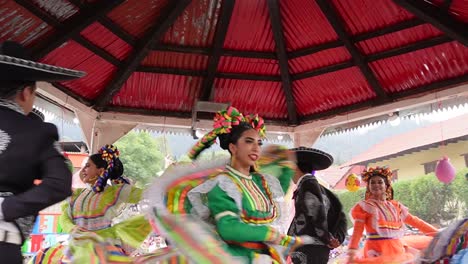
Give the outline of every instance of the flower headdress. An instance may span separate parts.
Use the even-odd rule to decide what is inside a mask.
[[[115,164],[114,164],[116,159],[119,158],[120,153],[116,146],[110,145],[104,145],[98,152],[98,154],[101,154],[101,158],[105,161],[107,162],[107,166],[103,172],[98,178],[93,187],[93,191],[96,192],[102,192],[110,176],[109,175]],[[128,183],[128,181],[124,179],[124,178],[120,176],[119,178],[114,180],[115,183],[120,183],[124,182]]]
[[[377,167],[373,168],[371,167],[362,172],[362,180],[368,184],[366,185],[369,185],[369,181],[372,177],[377,176],[381,177],[385,179],[386,189],[387,200],[392,200],[393,198],[393,189],[391,185],[392,185],[392,176],[393,176],[392,172],[389,168],[383,167]],[[367,188],[366,193],[366,199],[370,198],[370,193],[369,188]]]
[[[199,156],[202,151],[209,147],[213,145],[219,135],[224,134],[229,134],[234,126],[236,126],[243,122],[250,124],[252,128],[259,132],[260,137],[265,137],[266,131],[263,119],[257,115],[250,115],[245,117],[235,108],[231,106],[225,110],[217,112],[214,118],[213,130],[204,135],[195,145],[190,151],[188,155],[190,159],[194,160]]]

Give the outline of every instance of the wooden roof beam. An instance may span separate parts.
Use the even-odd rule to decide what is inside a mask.
[[[427,23],[429,23],[444,33],[451,38],[458,41],[464,45],[468,47],[468,31],[466,28],[468,24],[457,20],[444,9],[444,7],[440,8],[429,3],[423,0],[414,0],[410,1],[404,0],[394,0],[394,2]]]
[[[83,37],[79,33],[71,37],[75,41],[79,44],[91,51],[113,65],[118,66],[121,62],[111,54],[105,50],[95,45]],[[39,18],[48,24],[58,28],[62,27],[62,23],[56,18],[32,3],[27,1],[19,0],[14,0],[20,3],[25,8]]]
[[[118,0],[100,1],[94,4],[90,4],[85,6],[80,10],[79,14],[65,21],[64,24],[29,1],[23,0],[14,0],[47,23],[55,27],[57,31],[53,36],[33,48],[32,53],[33,58],[40,59],[73,37],[78,35],[84,29],[91,24],[95,22],[97,18],[103,16],[112,9],[121,4],[124,0]]]
[[[286,48],[281,19],[280,9],[278,0],[267,0],[267,4],[269,9],[270,17],[271,24],[275,42],[276,50],[276,54],[279,61],[280,73],[282,81],[282,86],[285,97],[286,104],[288,113],[288,119],[289,125],[297,125],[299,124],[296,106],[295,101],[293,96],[292,85],[292,80],[290,74],[288,62],[288,57],[286,52]]]
[[[355,36],[350,37],[353,42],[359,42],[384,35],[389,34],[424,24],[425,22],[418,18],[414,18],[409,20],[404,21],[376,30],[359,34]],[[178,52],[182,53],[206,55],[210,54],[211,50],[207,48],[175,45],[161,44],[157,43],[153,46],[153,50],[162,51]],[[288,58],[293,59],[298,57],[310,55],[314,53],[329,49],[343,46],[343,42],[340,40],[325,43],[314,46],[301,49],[288,53]],[[124,41],[133,46],[136,42],[136,38],[132,35],[124,30],[106,16],[98,18],[98,22],[100,23]],[[228,56],[250,58],[272,59],[276,59],[276,54],[271,52],[251,51],[247,51],[223,49],[222,56]],[[80,0],[68,0],[80,8],[82,6]],[[443,4],[449,6],[452,0],[446,0]]]
[[[381,29],[376,30],[359,34],[355,36],[350,36],[351,42],[358,42],[407,29],[426,23],[418,18],[414,18],[409,20],[399,22]],[[152,48],[153,50],[160,51],[178,52],[183,53],[204,55],[208,55],[212,52],[209,48],[165,44],[155,43]],[[312,54],[318,52],[329,49],[343,46],[343,42],[340,40],[325,43],[314,46],[301,49],[288,53],[288,58],[291,59]],[[106,16],[98,17],[98,21],[117,36],[132,46],[136,43],[136,38],[132,35],[124,30]],[[271,52],[248,51],[223,49],[222,56],[226,56],[250,58],[272,59],[276,59],[276,54]],[[81,8],[82,5],[80,0],[68,0],[72,3]],[[444,3],[444,8],[449,8],[452,1],[450,0],[446,0]]]
[[[214,81],[220,58],[222,54],[225,39],[235,4],[235,0],[224,0],[222,3],[218,22],[216,26],[216,29],[213,42],[213,46],[212,51],[208,60],[207,72],[207,76],[203,80],[201,88],[200,101],[212,101],[214,96]]]
[[[446,43],[453,40],[443,34],[442,36],[437,36],[433,38],[419,41],[405,46],[394,48],[395,49],[386,50],[373,54],[367,55],[365,58],[366,61],[370,62],[392,57],[404,54]],[[292,80],[297,80],[311,77],[348,68],[355,65],[352,61],[343,62],[308,71],[292,75]]]
[[[428,39],[409,44],[408,45],[386,50],[373,54],[368,55],[366,58],[368,62],[376,61],[379,60],[408,53],[418,50],[427,48],[446,43],[452,41],[452,39],[445,35],[441,35]]]
[[[351,37],[352,42],[358,42],[407,29],[426,23],[417,18],[405,21],[374,31],[364,33]],[[212,50],[208,48],[188,46],[161,44],[157,44],[153,46],[153,50],[174,52],[204,55],[209,55]],[[311,54],[329,49],[343,46],[343,42],[340,40],[325,43],[314,46],[301,49],[294,51],[288,53],[288,58],[292,59],[303,56],[311,55]],[[250,58],[273,59],[277,58],[275,52],[250,51],[223,49],[222,56],[226,56]],[[106,26],[115,34],[131,44],[122,33],[118,33],[116,27],[121,31],[120,28],[111,21]]]
[[[120,27],[114,22],[109,18],[107,16],[103,16],[98,19],[99,24],[100,23],[110,31],[118,37],[125,41],[129,45],[133,46],[137,43],[137,38],[126,31]]]
[[[161,12],[162,15],[157,19],[151,28],[147,31],[142,39],[138,41],[131,54],[121,66],[110,83],[96,99],[93,106],[101,111],[104,107],[121,88],[125,82],[135,70],[146,56],[154,42],[159,40],[168,29],[182,13],[191,1],[192,0],[180,0],[178,1],[170,1],[167,5]]]
[[[345,46],[350,53],[352,57],[354,62],[358,67],[364,76],[367,80],[377,96],[377,99],[383,101],[388,102],[390,99],[367,63],[364,57],[353,43],[348,35],[345,30],[343,23],[334,9],[331,3],[327,0],[317,0],[318,5],[334,29],[338,36],[343,42]]]
[[[135,71],[143,72],[161,74],[169,74],[187,76],[192,76],[205,77],[208,75],[206,71],[202,71],[187,69],[171,68],[148,66],[139,66]],[[275,75],[264,75],[241,73],[217,72],[215,74],[215,78],[233,79],[248,80],[258,80],[267,81],[280,82],[282,77]]]
[[[158,51],[163,51],[185,53],[191,54],[206,55],[210,55],[213,51],[209,48],[190,46],[173,45],[163,44],[158,44],[153,46],[153,50]],[[222,49],[221,55],[224,56],[240,57],[249,58],[272,59],[276,60],[276,54],[272,52],[250,51],[236,50],[226,49]]]
[[[442,6],[443,13],[444,12],[448,12],[450,9],[451,3],[452,5],[452,0],[445,0]]]
[[[354,42],[358,42],[370,39],[388,34],[389,34],[404,30],[425,24],[426,23],[418,18],[414,18],[408,20],[399,22],[394,24],[377,30],[359,34],[355,36],[351,36],[351,40]]]
[[[457,85],[463,84],[468,82],[468,75],[463,75],[461,76],[432,83],[413,89],[406,90],[391,95],[395,102],[417,95],[420,97],[428,94],[432,92],[451,88]],[[373,100],[355,104],[333,109],[324,112],[316,113],[309,115],[303,117],[301,121],[304,122],[308,122],[326,118],[330,118],[335,116],[342,115],[347,113],[354,112],[367,108],[379,106],[384,105],[384,102],[380,102]]]
[[[366,61],[370,62],[392,57],[408,53],[446,43],[452,41],[452,39],[444,35],[438,36],[429,39],[423,40],[400,47],[368,55],[365,58]],[[319,75],[337,71],[355,66],[354,61],[347,61],[343,62],[291,75],[292,81],[313,77]],[[206,76],[206,72],[193,70],[164,68],[151,66],[138,66],[137,71],[153,73],[160,73],[193,76]],[[234,79],[262,80],[269,81],[281,81],[281,77],[276,75],[264,75],[240,73],[229,73],[217,72],[215,77],[219,78]],[[175,51],[171,48],[172,51]]]
[[[73,37],[73,40],[105,60],[113,65],[118,67],[121,63],[122,62],[113,55],[104,49],[97,46],[90,42],[80,35]]]

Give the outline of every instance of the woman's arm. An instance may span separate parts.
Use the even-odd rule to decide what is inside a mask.
[[[416,216],[413,215],[409,213],[408,214],[405,219],[404,222],[409,225],[417,228],[422,232],[427,235],[431,236],[435,236],[436,235],[438,231],[435,227],[424,221]]]
[[[365,223],[367,216],[367,215],[364,210],[363,210],[359,204],[358,204],[353,207],[351,211],[351,215],[354,221],[353,232],[353,233],[350,239],[348,249],[348,263],[353,263],[357,250],[359,247],[359,243],[362,237],[363,231],[364,231]]]
[[[69,199],[68,199],[61,205],[62,213],[59,218],[59,222],[61,227],[62,227],[63,232],[68,233],[70,233],[76,226],[71,217],[69,213],[70,203]]]
[[[359,241],[361,240],[364,229],[365,223],[367,216],[366,212],[363,210],[359,204],[356,204],[351,211],[351,215],[354,221],[353,233],[350,239],[349,245],[348,249],[355,250],[359,248]]]
[[[128,198],[127,203],[134,204],[140,202],[142,196],[143,190],[139,188],[132,186],[131,185],[131,190]]]
[[[209,208],[212,216],[215,219],[217,231],[222,238],[227,241],[244,242],[250,241],[251,242],[261,242],[274,241],[279,238],[279,233],[274,228],[264,225],[253,225],[244,223],[240,218],[239,211],[234,200],[227,195],[219,186],[215,186],[207,195]]]
[[[401,203],[397,201],[393,201],[393,203],[397,205],[400,209],[402,219],[403,219],[404,223],[417,228],[422,232],[427,235],[429,235],[434,236],[438,231],[436,228],[419,218],[409,213],[409,212],[408,208]]]

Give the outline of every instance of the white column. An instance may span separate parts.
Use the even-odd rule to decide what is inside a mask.
[[[324,131],[324,128],[314,128],[314,129],[297,132],[293,132],[293,139],[294,147],[298,147],[302,146],[307,147],[312,147],[312,146]]]
[[[122,124],[124,123],[96,121],[92,133],[92,142],[90,148],[91,153],[95,153],[98,149],[106,144],[112,144],[125,135],[130,131],[137,126],[137,122],[132,124],[130,123]]]
[[[74,112],[79,122],[80,127],[82,132],[82,134],[88,147],[88,149],[91,149],[92,139],[92,135],[94,126],[97,119],[97,113],[95,114],[90,114],[79,110],[75,110]]]

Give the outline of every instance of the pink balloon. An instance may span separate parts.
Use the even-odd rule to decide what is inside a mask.
[[[448,158],[449,157],[443,157],[437,164],[435,170],[435,174],[439,180],[440,181],[446,184],[447,184],[453,181],[455,177],[455,169]]]

